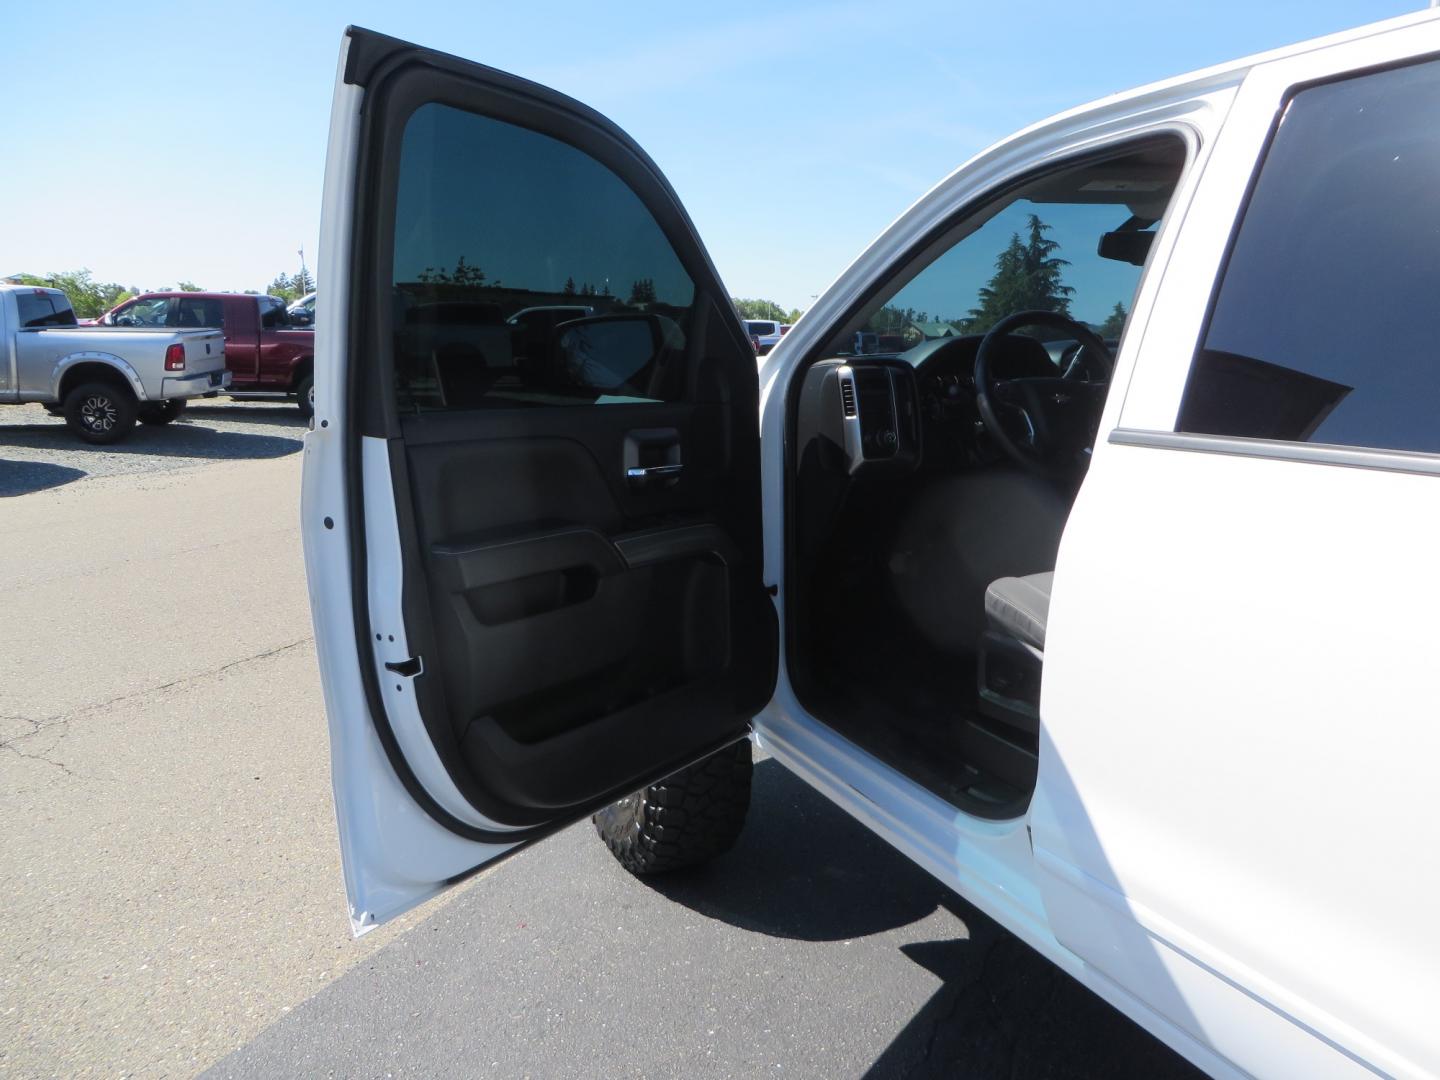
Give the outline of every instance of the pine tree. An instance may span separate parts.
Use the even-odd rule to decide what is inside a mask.
[[[1062,268],[1070,264],[1054,254],[1060,245],[1044,236],[1050,227],[1033,214],[1028,219],[1028,243],[1021,240],[1020,233],[1013,233],[1010,242],[997,258],[995,272],[987,285],[981,288],[978,295],[979,305],[970,310],[964,329],[970,333],[983,333],[1006,316],[1021,311],[1032,310],[1051,311],[1069,315],[1070,297],[1074,289],[1062,282]]]
[[[1127,317],[1127,313],[1123,303],[1117,301],[1111,313],[1098,329],[1098,333],[1101,338],[1107,340],[1118,339],[1122,334]]]

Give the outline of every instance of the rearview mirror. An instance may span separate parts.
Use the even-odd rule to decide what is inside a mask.
[[[1155,232],[1132,230],[1119,230],[1102,233],[1096,253],[1103,259],[1126,262],[1136,266],[1143,266],[1147,257],[1155,236]]]

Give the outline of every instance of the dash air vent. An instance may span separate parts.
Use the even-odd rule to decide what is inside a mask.
[[[846,419],[855,418],[857,414],[856,395],[853,379],[846,378],[841,380],[841,391],[843,414]]]

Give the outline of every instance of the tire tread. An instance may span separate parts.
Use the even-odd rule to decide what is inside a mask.
[[[597,813],[593,819],[597,831],[615,858],[630,872],[640,876],[668,872],[709,861],[733,847],[743,827],[750,800],[752,768],[751,744],[745,739],[723,749],[640,792]]]

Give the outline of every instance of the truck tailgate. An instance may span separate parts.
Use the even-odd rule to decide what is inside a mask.
[[[224,344],[224,336],[222,331],[217,329],[176,330],[185,348],[186,370],[193,373],[199,373],[223,370],[225,365]]]

